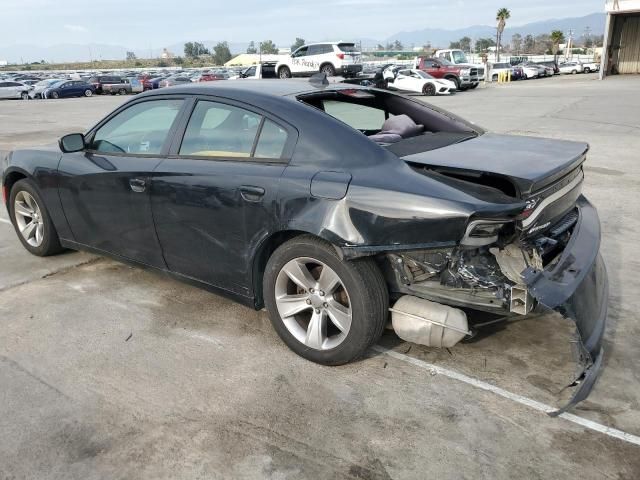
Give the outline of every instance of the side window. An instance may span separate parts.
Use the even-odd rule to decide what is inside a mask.
[[[250,157],[255,139],[262,117],[252,112],[234,106],[208,101],[198,101],[187,126],[179,152],[180,155],[186,155],[220,157]]]
[[[285,130],[271,120],[265,119],[255,151],[254,156],[260,158],[278,159],[282,157],[283,153],[288,137],[286,130]]]
[[[380,130],[386,119],[384,110],[379,109],[363,105],[333,100],[325,100],[323,103],[324,109],[326,113],[358,130],[365,131]]]
[[[292,55],[297,58],[297,57],[306,56],[308,51],[309,47],[303,47],[299,49]]]
[[[135,104],[121,112],[111,119],[97,131],[89,149],[104,153],[124,153],[157,155],[161,153],[163,145],[167,139],[169,132],[183,104],[183,100],[171,99],[147,101]]]

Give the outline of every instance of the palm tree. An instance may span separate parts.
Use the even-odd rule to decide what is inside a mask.
[[[564,35],[562,31],[558,30],[555,30],[551,32],[550,38],[552,42],[552,51],[554,55],[554,60],[556,64],[557,62],[557,55],[559,48],[559,44],[564,42]]]
[[[506,8],[502,8],[498,10],[496,17],[497,22],[496,47],[496,62],[500,61],[500,55],[501,37],[506,25],[506,20],[510,18],[510,11]]]

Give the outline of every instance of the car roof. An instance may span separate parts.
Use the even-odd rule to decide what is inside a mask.
[[[261,98],[286,97],[329,90],[358,89],[366,91],[366,87],[355,85],[339,83],[322,84],[304,79],[262,79],[260,80],[228,80],[223,82],[205,83],[195,83],[169,87],[158,90],[151,90],[138,96],[157,96],[173,94],[207,95],[218,96],[234,99],[242,100],[249,96],[256,99]]]

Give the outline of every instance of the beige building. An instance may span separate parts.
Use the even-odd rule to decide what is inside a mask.
[[[626,74],[640,74],[640,0],[607,0],[605,7],[607,14],[600,74],[601,79],[613,73]]]

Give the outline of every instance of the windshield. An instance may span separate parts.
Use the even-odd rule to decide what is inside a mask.
[[[452,57],[454,61],[454,63],[459,64],[464,63],[468,63],[468,61],[465,55],[462,51],[453,51],[452,53]]]
[[[423,71],[419,70],[416,70],[412,72],[415,73],[421,77],[427,79],[433,79],[434,77],[427,73]]]

